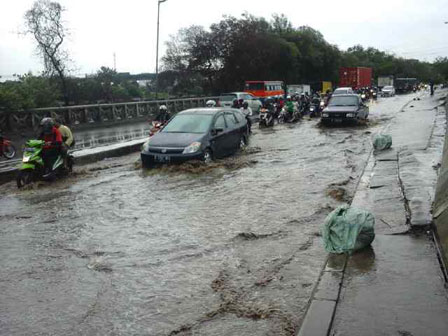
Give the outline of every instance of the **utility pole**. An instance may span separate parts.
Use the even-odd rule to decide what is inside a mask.
[[[116,54],[114,51],[113,55],[114,69],[115,72],[116,70]]]
[[[157,24],[157,35],[156,54],[156,71],[155,96],[156,100],[158,97],[158,56],[159,38],[159,26],[160,8],[160,4],[168,0],[158,0],[158,5]]]

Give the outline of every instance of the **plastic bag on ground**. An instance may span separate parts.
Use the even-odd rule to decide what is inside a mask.
[[[322,235],[326,252],[332,253],[351,253],[369,246],[373,242],[375,235],[374,228],[375,220],[373,215],[369,212],[364,210],[351,207],[347,205],[344,205],[339,207],[330,213],[325,220],[322,230]]]
[[[392,144],[392,138],[390,135],[386,134],[379,134],[375,136],[373,142],[373,146],[375,150],[383,150],[391,148]]]

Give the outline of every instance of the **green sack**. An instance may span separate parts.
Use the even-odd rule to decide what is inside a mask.
[[[392,144],[392,138],[390,135],[384,134],[379,134],[375,136],[373,142],[373,146],[375,150],[383,150],[391,148]]]
[[[344,205],[339,207],[330,213],[325,220],[322,230],[322,235],[326,252],[332,253],[350,253],[364,248],[370,245],[374,239],[375,235],[374,230],[374,226],[375,220],[373,215],[369,212],[364,210],[351,207],[347,205]]]

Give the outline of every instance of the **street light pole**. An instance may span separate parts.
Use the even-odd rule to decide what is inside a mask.
[[[159,24],[160,8],[160,4],[168,0],[158,0],[158,6],[157,25],[157,35],[156,54],[156,77],[155,94],[156,100],[158,97],[158,56],[159,38]]]

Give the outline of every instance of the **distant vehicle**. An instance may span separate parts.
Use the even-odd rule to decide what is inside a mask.
[[[355,90],[364,87],[371,87],[372,69],[365,67],[341,67],[339,70],[339,87],[350,87]]]
[[[223,93],[219,98],[220,103],[222,107],[232,107],[233,101],[235,99],[239,100],[242,99],[248,102],[249,107],[251,108],[253,112],[257,113],[260,111],[262,104],[260,100],[252,95],[252,94],[245,92],[231,92],[229,93]]]
[[[141,156],[142,163],[144,167],[152,167],[158,164],[175,163],[179,163],[194,159],[209,162],[216,158],[220,158],[231,154],[248,143],[248,125],[245,117],[239,110],[235,109],[218,107],[219,108],[199,108],[186,110],[179,113],[166,124],[163,129],[152,136],[142,147]]]
[[[351,87],[342,87],[335,89],[335,90],[332,95],[350,94],[354,94],[354,92]]]
[[[256,97],[263,99],[267,97],[280,96],[284,96],[285,93],[284,88],[284,83],[281,81],[245,81],[245,87],[244,92],[249,93]]]
[[[397,78],[396,77],[394,86],[397,93],[402,93],[411,92],[415,86],[416,87],[418,84],[418,80],[415,78]]]
[[[394,84],[394,77],[392,76],[379,76],[377,81],[377,85],[380,89],[381,88],[388,86],[393,86]]]
[[[292,85],[287,85],[287,94],[293,96],[291,95],[305,93],[311,95],[311,89],[310,85],[304,84],[290,84]]]
[[[381,91],[381,96],[386,97],[390,97],[395,96],[395,88],[392,86],[384,86]]]
[[[350,121],[367,120],[369,112],[369,108],[361,101],[361,97],[356,94],[346,94],[344,95],[333,95],[328,104],[328,105],[322,112],[321,122],[325,124],[333,122],[337,123],[338,122]]]

